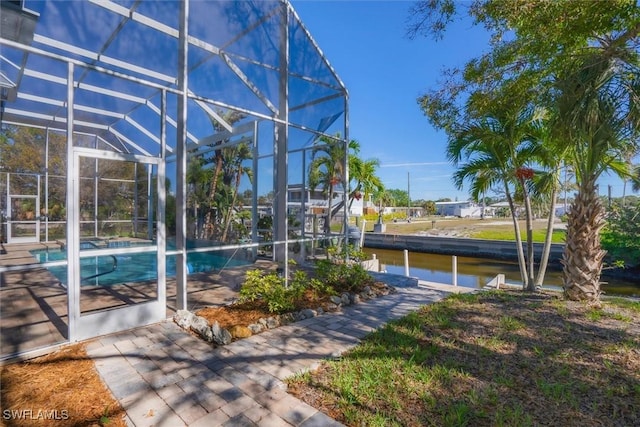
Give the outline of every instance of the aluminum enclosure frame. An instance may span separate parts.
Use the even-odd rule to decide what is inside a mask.
[[[187,253],[209,250],[252,249],[272,244],[273,260],[288,266],[291,239],[305,243],[305,235],[292,238],[288,217],[288,186],[305,180],[306,166],[304,159],[292,179],[288,156],[291,151],[309,151],[321,136],[334,140],[339,133],[345,146],[344,166],[348,183],[348,91],[287,0],[225,2],[201,0],[167,2],[91,0],[86,2],[24,1],[21,9],[2,1],[3,29],[0,39],[0,83],[2,87],[0,126],[43,129],[47,139],[52,131],[66,135],[66,225],[68,329],[65,342],[73,342],[166,318],[166,256],[176,256],[176,309],[189,309]],[[80,259],[95,253],[80,251],[79,156],[101,159],[121,159],[155,165],[155,200],[148,196],[148,220],[151,228],[151,208],[155,217],[154,245],[149,249],[130,249],[131,253],[154,250],[157,260],[157,297],[155,302],[86,315],[80,312]],[[188,168],[190,156],[198,152],[201,157],[242,132],[251,132],[253,155],[249,162],[256,175],[251,185],[251,241],[195,248],[188,248]],[[262,187],[273,190],[273,241],[257,241],[258,193]],[[170,191],[165,185],[168,179],[175,183],[176,217],[175,248],[167,248],[166,204]],[[31,272],[35,263],[13,264],[0,262],[0,279],[8,272]],[[0,351],[2,358],[39,351],[26,345],[10,352]],[[102,17],[104,25],[93,28],[90,19],[60,21],[60,17]],[[46,202],[49,198],[49,154],[42,175]],[[343,190],[343,232],[340,237],[347,238],[347,191]],[[259,167],[259,159],[273,159],[272,178]],[[81,135],[91,135],[96,140],[96,148],[83,147]],[[211,18],[221,19],[219,31],[210,29]],[[140,44],[141,40],[157,48],[168,47],[164,54]],[[48,224],[39,241],[49,242]],[[60,266],[60,260],[37,266]],[[24,22],[24,28],[4,22]],[[119,316],[126,316],[127,322],[114,321]],[[0,149],[0,169],[5,160]],[[137,53],[149,54],[141,59]]]

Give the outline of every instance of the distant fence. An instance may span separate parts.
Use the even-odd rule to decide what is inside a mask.
[[[366,232],[364,238],[364,247],[397,250],[408,250],[412,252],[416,252],[486,258],[517,261],[517,249],[515,241],[486,240],[480,239],[408,235],[401,235]],[[552,243],[551,248],[549,262],[554,263],[560,263],[565,244]],[[534,243],[534,251],[536,260],[540,259],[543,247],[543,243]],[[526,243],[523,242],[523,248],[526,255]]]

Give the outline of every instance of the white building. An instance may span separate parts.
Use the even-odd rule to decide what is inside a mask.
[[[328,206],[328,199],[323,193],[323,189],[319,189],[312,190],[307,186],[304,191],[301,184],[288,185],[288,204],[289,208],[300,208],[304,202],[306,213],[317,214],[325,213]],[[347,201],[350,216],[363,216],[364,202],[362,198],[360,200],[356,199]],[[336,206],[341,203],[343,196],[342,190],[334,190],[331,206],[335,210]]]
[[[471,201],[453,201],[449,202],[435,202],[437,215],[448,216],[454,216],[464,218],[482,218],[483,216],[492,216],[493,210],[489,207],[483,207],[483,206]]]

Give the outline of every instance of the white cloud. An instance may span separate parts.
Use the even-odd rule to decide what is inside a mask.
[[[415,163],[397,163],[385,164],[381,164],[380,167],[399,167],[420,166],[430,166],[447,165],[450,163],[448,162],[417,162]]]

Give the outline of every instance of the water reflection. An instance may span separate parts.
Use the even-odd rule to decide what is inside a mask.
[[[522,283],[517,262],[457,256],[458,286],[481,288],[498,274],[504,274],[508,283]],[[409,275],[424,280],[452,284],[452,257],[448,255],[429,254],[414,252],[409,252]],[[364,253],[375,254],[388,273],[405,275],[403,251],[372,248],[363,248]],[[640,297],[640,283],[635,283],[619,279],[615,279],[601,286],[606,295],[620,295]],[[549,267],[545,276],[545,288],[562,288],[562,273],[560,268]]]

